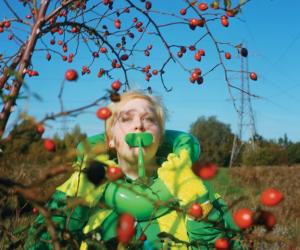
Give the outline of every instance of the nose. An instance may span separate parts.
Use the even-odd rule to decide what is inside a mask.
[[[135,119],[134,130],[136,132],[140,131],[143,132],[145,131],[145,129],[142,119]]]

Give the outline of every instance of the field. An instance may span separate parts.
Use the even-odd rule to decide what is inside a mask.
[[[300,243],[300,182],[298,181],[300,177],[300,166],[259,166],[257,167],[246,167],[227,169],[220,169],[219,173],[213,182],[215,188],[225,199],[231,207],[232,211],[242,207],[247,207],[254,210],[258,208],[265,209],[274,213],[278,222],[270,232],[266,232],[262,227],[256,227],[252,233],[257,236],[254,239],[254,249],[299,249]],[[276,207],[270,209],[260,205],[259,199],[261,191],[269,187],[277,188],[282,191],[284,195],[284,200]],[[239,199],[240,201],[235,204]]]
[[[300,166],[259,166],[250,168],[242,167],[229,169],[227,168],[219,168],[218,175],[211,181],[216,191],[222,195],[233,211],[241,207],[247,207],[253,210],[259,208],[266,209],[273,212],[277,219],[277,223],[271,231],[267,231],[261,226],[254,228],[249,239],[253,242],[253,249],[299,249],[300,243],[300,181]],[[32,213],[32,207],[23,200],[14,196],[2,196],[0,200],[1,218],[0,229],[0,249],[7,249],[8,238],[9,240],[16,243],[11,249],[21,249],[18,245],[20,242],[21,236],[25,237],[25,232],[17,235],[10,233],[17,228],[20,230],[26,229],[35,216]],[[9,177],[24,183],[29,183],[37,177],[41,173],[43,173],[43,169],[39,167],[39,171],[35,171],[21,164],[20,171],[15,172],[11,169],[0,168],[0,177]],[[260,206],[259,197],[261,191],[269,187],[277,188],[283,192],[284,196],[284,200],[275,208],[268,208]],[[46,182],[43,188],[48,188],[54,185],[58,180],[53,180],[54,182]],[[2,189],[1,195],[4,194]]]

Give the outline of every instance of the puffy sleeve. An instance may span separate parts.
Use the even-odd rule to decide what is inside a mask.
[[[170,153],[174,153],[179,156],[180,152],[184,149],[186,150],[192,162],[193,163],[198,160],[201,151],[200,149],[200,145],[198,141],[192,134],[180,131],[172,130],[166,130],[165,133],[163,141],[161,145],[158,150],[157,155],[160,164],[161,163],[168,159],[167,158],[167,157]]]

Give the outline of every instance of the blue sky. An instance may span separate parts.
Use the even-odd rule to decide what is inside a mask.
[[[237,43],[243,42],[249,50],[248,62],[250,71],[255,71],[258,75],[258,82],[250,81],[251,92],[261,97],[251,98],[256,124],[257,132],[266,138],[271,139],[279,138],[286,133],[291,140],[300,142],[300,74],[300,52],[300,18],[299,13],[300,1],[296,0],[281,1],[277,0],[252,0],[244,8],[238,18],[230,19],[230,26],[226,29],[217,22],[213,23],[211,29],[218,41]],[[216,116],[221,121],[230,125],[233,132],[237,132],[238,117],[229,95],[222,70],[218,69],[209,74],[202,85],[192,84],[188,81],[189,76],[177,63],[169,66],[166,71],[166,85],[174,89],[170,92],[164,92],[158,77],[153,77],[150,82],[155,94],[161,96],[170,114],[166,128],[188,131],[192,122],[201,116]],[[11,120],[13,122],[16,114],[22,110],[27,110],[29,114],[39,119],[51,112],[57,112],[59,108],[58,92],[66,70],[71,67],[79,70],[84,63],[88,64],[90,56],[82,46],[82,52],[74,61],[72,65],[61,61],[53,55],[53,60],[49,64],[45,59],[46,52],[35,53],[33,62],[40,74],[39,78],[26,78],[26,82],[32,92],[39,93],[43,99],[42,103],[31,97],[25,101],[20,101]],[[65,84],[64,101],[66,108],[71,108],[90,103],[98,97],[102,96],[104,90],[109,88],[112,80],[96,77],[99,66],[103,62],[99,61],[91,68],[92,74],[81,77],[77,82]],[[47,130],[44,136],[49,136],[56,132],[61,133],[67,129],[71,129],[75,124],[80,124],[82,131],[92,135],[103,131],[103,122],[96,118],[94,108],[76,118],[70,117],[52,122],[47,122]],[[139,48],[144,49],[149,43],[153,43],[153,50],[150,57],[138,56],[131,59],[130,63],[140,64],[144,65],[150,63],[155,67],[159,67],[165,58],[165,51],[161,49],[161,45],[151,37],[140,41]],[[206,55],[198,65],[192,58],[193,54],[183,57],[182,62],[191,67],[200,67],[205,72],[217,63],[216,53],[209,39],[204,39],[198,47],[205,49]],[[198,33],[191,33],[186,26],[173,27],[161,29],[170,42],[185,41],[187,45],[201,35],[199,30],[193,31]],[[172,7],[169,1],[153,1],[153,9],[173,10],[177,13],[185,4],[181,1],[172,1]],[[149,85],[143,78],[142,73],[129,73],[131,85],[140,88],[145,88]],[[225,64],[231,69],[240,70],[240,60],[234,50],[225,46],[232,54],[233,58]],[[0,53],[7,54],[14,45],[6,39],[7,33],[1,33],[0,37],[1,41]],[[232,73],[229,77],[235,85],[240,85],[240,75]],[[0,7],[1,18],[11,16],[1,2]],[[249,126],[244,126],[244,138],[249,137]],[[15,0],[14,7],[16,11],[20,11],[19,3]],[[237,99],[237,106],[240,94],[236,91],[232,91]],[[117,72],[115,79],[123,80],[122,75]],[[165,19],[160,17],[159,22],[164,23]]]

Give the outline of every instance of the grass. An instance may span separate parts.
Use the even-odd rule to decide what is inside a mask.
[[[255,227],[252,232],[256,236],[253,240],[253,249],[270,249],[274,250],[289,249],[299,249],[300,243],[300,166],[260,166],[256,167],[242,167],[229,169],[227,168],[219,168],[218,174],[211,182],[215,190],[224,198],[231,208],[232,212],[241,207],[247,207],[253,210],[260,208],[269,210],[275,214],[277,222],[272,231],[267,231],[261,227]],[[25,227],[31,224],[34,217],[32,214],[32,207],[23,200],[14,196],[1,195],[1,185],[0,187],[0,211],[1,221],[0,225],[4,226],[10,232],[19,227]],[[30,183],[33,177],[37,179],[38,173],[43,172],[43,168],[50,166],[36,166],[21,164],[16,172],[15,169],[5,169],[0,167],[0,176],[5,176],[24,183]],[[262,207],[259,201],[259,195],[264,189],[270,187],[278,188],[284,195],[284,200],[277,206],[273,208]],[[12,234],[10,240],[7,234],[0,231],[0,249],[6,249],[8,241],[18,240]],[[21,236],[27,236],[24,231]],[[47,182],[45,187],[51,185]],[[245,198],[239,201],[241,197]]]
[[[255,227],[253,233],[258,236],[263,235],[263,237],[257,237],[254,243],[255,245],[254,249],[300,249],[300,221],[300,166],[259,166],[257,167],[246,167],[227,169],[229,168],[220,168],[217,176],[211,182],[218,193],[222,195],[229,205],[235,204],[231,209],[232,212],[241,207],[246,207],[253,210],[260,209],[271,211],[276,217],[277,224],[270,232],[261,227]],[[275,207],[266,207],[260,204],[260,195],[262,191],[270,187],[278,189],[284,194],[284,200]],[[239,202],[233,203],[242,197],[244,198]]]

